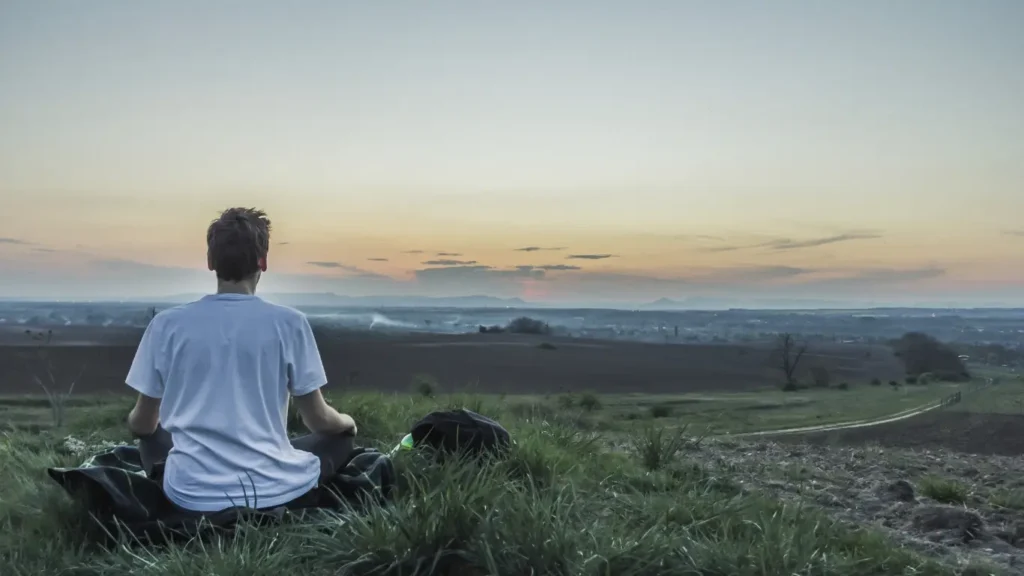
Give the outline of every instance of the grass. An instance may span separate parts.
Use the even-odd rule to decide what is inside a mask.
[[[990,372],[997,383],[986,388],[984,394],[972,394],[965,390],[963,401],[951,407],[951,410],[975,413],[1004,414],[1011,414],[1024,415],[1024,382],[1020,375],[1014,374]]]
[[[631,394],[601,395],[600,408],[586,415],[595,429],[628,434],[647,425],[649,420],[656,418],[661,426],[688,426],[693,433],[728,434],[829,424],[863,419],[878,418],[936,401],[958,389],[958,384],[938,383],[922,386],[902,386],[895,390],[888,386],[873,386],[863,383],[858,385],[850,384],[848,389],[808,389],[795,392],[785,392],[775,389],[741,393],[717,394],[698,393],[688,394]],[[511,397],[508,402],[526,404],[557,405],[564,409],[580,404],[574,395],[561,395],[557,400],[527,396]]]
[[[464,462],[435,463],[413,452],[396,456],[401,488],[393,505],[345,520],[259,528],[242,527],[234,537],[145,550],[127,545],[112,549],[97,548],[85,537],[89,520],[42,472],[47,466],[76,464],[79,458],[63,452],[63,434],[93,441],[126,439],[122,421],[129,404],[124,400],[71,403],[65,429],[35,431],[13,430],[0,437],[0,574],[155,575],[364,575],[490,574],[637,575],[952,574],[951,570],[895,546],[876,533],[837,523],[814,509],[773,500],[737,487],[724,471],[701,467],[686,458],[701,447],[676,427],[647,422],[633,435],[635,451],[613,449],[619,441],[583,424],[578,406],[562,409],[555,403],[533,405],[462,395],[410,396],[359,395],[334,397],[334,404],[356,417],[364,445],[390,449],[418,418],[435,409],[467,405],[504,423],[517,442],[509,459],[482,466]],[[22,409],[35,410],[34,404],[22,403]]]
[[[941,503],[950,504],[962,504],[966,503],[970,495],[970,488],[965,484],[955,480],[942,478],[934,476],[929,476],[922,478],[919,482],[919,492],[923,495]]]
[[[988,497],[988,502],[993,506],[1000,508],[1015,510],[1024,510],[1024,490],[1016,489],[1002,489],[991,493]]]

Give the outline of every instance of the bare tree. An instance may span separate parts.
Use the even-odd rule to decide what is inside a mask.
[[[776,350],[779,356],[780,368],[783,372],[786,380],[786,388],[792,388],[796,387],[795,374],[801,360],[807,349],[806,343],[799,343],[791,333],[784,333],[779,336]]]
[[[73,392],[75,385],[85,370],[85,365],[81,367],[77,376],[71,380],[65,391],[60,390],[59,380],[56,375],[53,362],[50,355],[49,350],[53,335],[52,330],[48,330],[44,337],[37,338],[33,335],[33,339],[41,339],[42,343],[37,350],[37,355],[43,366],[45,372],[46,382],[37,374],[33,374],[33,378],[38,386],[43,390],[50,405],[54,428],[60,428],[65,424],[66,416],[66,405]]]

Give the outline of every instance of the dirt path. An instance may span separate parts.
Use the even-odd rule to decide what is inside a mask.
[[[743,437],[760,437],[835,431],[869,427],[892,423],[918,416],[943,407],[943,401],[939,400],[883,417],[811,426],[772,430],[750,432],[726,435],[722,437],[736,438]],[[994,381],[989,377],[984,386],[990,386]],[[980,392],[985,388],[979,388],[973,392]]]
[[[757,437],[816,432],[821,432],[875,426],[907,419],[942,407],[941,401],[934,401],[927,404],[884,417],[872,419],[866,419],[828,424],[773,430],[750,432],[726,435],[733,438],[742,437]]]

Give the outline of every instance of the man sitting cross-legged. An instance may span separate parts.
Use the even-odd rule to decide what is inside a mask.
[[[210,224],[207,234],[208,266],[218,276],[217,293],[157,314],[146,329],[125,382],[140,394],[128,417],[128,427],[140,440],[141,457],[147,473],[163,462],[163,488],[169,500],[184,511],[213,512],[237,506],[260,508],[302,506],[318,501],[318,487],[344,465],[352,451],[356,426],[352,418],[329,407],[319,389],[328,382],[311,328],[304,314],[290,308],[271,304],[253,295],[262,272],[266,271],[271,225],[264,212],[255,209],[231,208]],[[289,441],[286,426],[289,397],[293,398],[304,423],[313,434]]]

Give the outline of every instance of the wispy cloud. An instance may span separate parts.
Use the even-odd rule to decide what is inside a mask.
[[[285,246],[290,244],[290,242],[286,241],[282,241],[284,242],[277,242],[276,245],[281,246]]]
[[[717,267],[693,271],[685,279],[685,281],[707,285],[726,285],[735,284],[740,285],[799,277],[816,273],[816,269],[781,265]]]
[[[943,276],[948,272],[945,268],[934,266],[906,269],[884,268],[873,268],[859,270],[847,277],[838,279],[838,281],[872,283],[897,283],[930,279]]]
[[[701,234],[676,234],[671,236],[672,239],[681,240],[715,241],[720,242],[727,240],[724,237],[715,235]]]
[[[790,250],[814,247],[843,242],[859,240],[877,239],[883,237],[879,234],[867,233],[848,233],[803,240],[780,239],[766,243],[763,246],[778,250]]]
[[[491,266],[483,265],[465,265],[422,269],[414,272],[417,281],[427,283],[457,283],[461,286],[472,286],[468,283],[477,281],[485,283],[501,280],[509,280],[540,279],[544,277],[546,271],[525,267],[519,267],[509,270],[496,269]]]
[[[463,255],[461,253],[447,252],[438,252],[434,255],[441,257],[459,257]]]
[[[1005,236],[1006,235],[1020,237],[1024,237],[1024,229],[1017,229],[1015,230],[1008,230],[1004,231]]]
[[[535,266],[534,268],[543,270],[552,271],[575,271],[583,269],[578,266],[572,265],[558,264],[556,265],[545,265]]]
[[[38,252],[49,253],[56,252],[56,250],[51,248],[41,247],[35,247],[37,248],[32,248],[32,251]]]
[[[788,238],[777,238],[765,241],[748,244],[728,244],[709,246],[701,250],[707,252],[727,252],[741,250],[763,248],[782,251],[809,248],[850,241],[876,239],[882,238],[882,234],[862,232],[863,233],[845,233],[799,240]],[[715,241],[724,240],[716,237]]]
[[[519,265],[514,267],[515,269],[523,271],[578,271],[583,269],[581,267],[573,265],[556,264],[554,265]]]
[[[477,261],[473,260],[461,261],[463,260],[445,259],[436,259],[423,262],[424,265],[431,266],[469,266],[477,264]]]
[[[515,251],[526,252],[549,251],[558,251],[565,250],[565,247],[548,247],[530,246],[515,249]]]
[[[25,245],[26,245],[31,243],[20,239],[7,237],[0,237],[0,244]]]
[[[359,267],[339,262],[329,261],[310,261],[306,264],[320,268],[340,270],[352,274],[368,277],[381,277],[383,276]]]
[[[402,252],[404,254],[422,254],[425,252],[422,250],[407,250]]]
[[[599,260],[611,258],[615,257],[615,255],[609,254],[572,254],[567,257],[567,259],[594,260]]]
[[[390,260],[387,258],[369,258],[366,260],[370,261],[377,262],[387,262]]]

